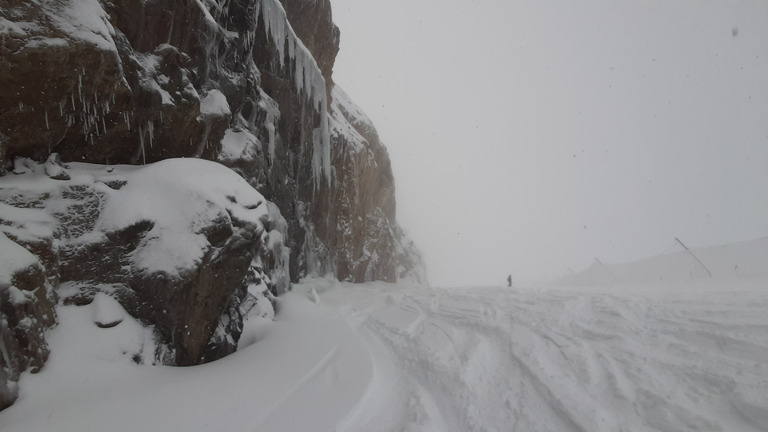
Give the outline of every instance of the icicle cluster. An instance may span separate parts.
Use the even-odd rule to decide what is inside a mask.
[[[82,128],[82,133],[84,138],[87,143],[94,144],[94,135],[98,137],[102,133],[106,133],[107,129],[105,118],[110,112],[112,106],[115,102],[115,95],[111,94],[100,96],[96,92],[91,96],[83,93],[83,79],[85,72],[78,72],[77,92],[77,96],[74,91],[70,94],[69,101],[64,100],[59,102],[59,116],[65,118],[67,127],[70,127],[79,121]],[[50,129],[48,113],[46,109],[45,114],[45,119],[46,129]]]
[[[291,62],[294,83],[298,93],[303,94],[306,99],[311,102],[320,115],[320,125],[313,133],[313,144],[312,169],[316,187],[325,176],[330,185],[330,134],[328,123],[326,83],[319,66],[309,50],[296,35],[287,18],[285,10],[278,0],[258,0],[256,11],[261,14],[265,23],[265,31],[267,35],[275,44],[279,53],[281,67],[285,67],[285,50],[287,44],[288,56]],[[253,45],[254,33],[247,34],[246,45],[249,49]],[[260,22],[256,16],[256,23]]]

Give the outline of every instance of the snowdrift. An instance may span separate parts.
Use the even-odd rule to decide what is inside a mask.
[[[278,300],[275,321],[254,313],[247,319],[239,351],[221,360],[190,368],[138,365],[120,353],[141,343],[145,330],[108,299],[83,306],[59,306],[60,325],[50,333],[52,357],[39,374],[23,374],[19,402],[0,413],[0,430],[123,431],[211,430],[255,431],[403,431],[454,432],[500,430],[522,432],[558,431],[569,432],[733,431],[756,432],[768,431],[768,284],[768,276],[757,267],[748,275],[695,278],[682,282],[615,283],[611,286],[553,286],[545,288],[428,288],[384,283],[344,284],[324,279],[308,279]],[[714,269],[731,267],[734,259],[764,251],[762,240],[712,249],[701,259]],[[676,268],[676,253],[652,259],[657,268]],[[118,323],[110,328],[98,323]]]

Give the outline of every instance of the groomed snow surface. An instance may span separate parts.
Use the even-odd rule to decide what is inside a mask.
[[[279,299],[275,321],[253,318],[247,322],[244,340],[250,343],[232,356],[207,365],[185,368],[136,365],[123,354],[149,336],[114,303],[59,307],[60,324],[48,335],[53,353],[41,374],[23,374],[19,402],[0,413],[0,431],[27,431],[373,431],[768,431],[768,275],[763,268],[744,265],[731,275],[645,283],[586,284],[583,277],[579,286],[444,289],[418,288],[380,283],[349,285],[318,279],[307,280]],[[124,319],[119,325],[102,329],[92,324],[106,306],[107,315]],[[750,242],[749,255],[762,254],[761,263],[768,262],[766,238],[760,246]],[[652,271],[647,262],[637,269]]]

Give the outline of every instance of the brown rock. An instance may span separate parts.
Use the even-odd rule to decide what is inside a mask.
[[[55,303],[57,298],[46,278],[46,272],[43,266],[38,263],[29,267],[18,271],[12,276],[11,285],[0,286],[0,342],[4,348],[0,358],[0,410],[13,403],[17,395],[17,384],[20,373],[28,370],[33,373],[38,372],[48,358],[49,349],[45,339],[45,332],[56,323]]]

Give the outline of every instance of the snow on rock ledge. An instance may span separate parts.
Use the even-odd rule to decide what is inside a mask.
[[[160,272],[179,277],[186,271],[200,265],[211,245],[218,240],[211,237],[210,224],[244,228],[249,236],[260,236],[263,230],[260,219],[267,215],[265,199],[239,176],[230,170],[218,164],[198,159],[170,159],[140,168],[132,168],[130,173],[110,175],[125,181],[126,185],[116,190],[101,188],[105,196],[103,209],[95,226],[98,232],[117,232],[142,223],[151,223],[152,226],[132,254],[132,264],[135,270],[149,273]]]
[[[56,2],[47,2],[43,4],[49,18],[60,30],[72,38],[95,46],[102,50],[117,53],[117,49],[113,37],[115,33],[106,13],[98,0],[79,0],[60,4]]]

